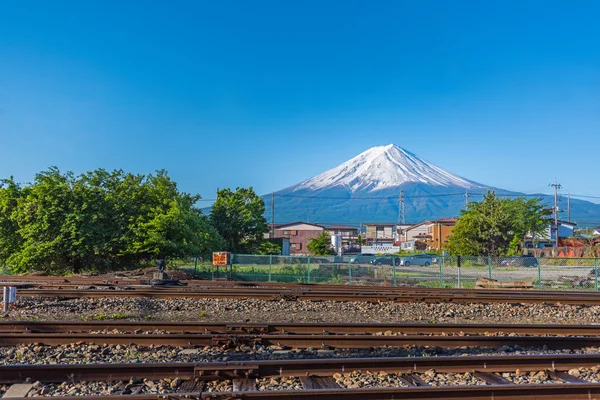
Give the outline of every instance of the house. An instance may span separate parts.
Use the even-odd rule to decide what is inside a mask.
[[[576,223],[566,221],[558,220],[558,229],[557,228],[553,219],[550,219],[549,224],[543,234],[539,234],[531,235],[531,232],[525,236],[525,247],[530,248],[556,247],[556,234],[558,230],[558,238],[560,241],[575,236],[575,231]]]
[[[593,236],[600,236],[600,227],[598,227],[594,229],[592,233]]]
[[[423,222],[409,226],[402,231],[401,238],[400,242],[407,242],[415,240],[418,236],[423,234],[427,234],[428,230],[428,227],[431,222],[429,221],[423,221]]]
[[[331,225],[329,226],[325,226],[324,228],[332,237],[338,235],[341,237],[341,246],[348,246],[352,245],[357,244],[358,238],[358,229],[350,226],[340,225]]]
[[[273,238],[285,238],[289,239],[290,245],[290,255],[297,255],[310,254],[307,246],[310,240],[317,237],[322,232],[326,229],[323,226],[304,222],[293,222],[295,223],[281,224],[276,224],[274,231]]]
[[[396,223],[365,223],[366,229],[366,233],[365,238],[368,246],[381,245],[393,245],[395,241],[396,237],[395,232],[395,227]]]
[[[452,231],[458,220],[457,218],[444,218],[432,221],[425,225],[427,228],[427,232],[415,236],[415,239],[425,242],[427,249],[438,250],[443,250]]]
[[[398,243],[402,241],[402,236],[404,231],[414,225],[415,224],[407,223],[399,223],[397,224],[396,225],[396,233],[395,242]]]

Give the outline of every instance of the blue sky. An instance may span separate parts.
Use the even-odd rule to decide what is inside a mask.
[[[281,189],[335,166],[374,145],[395,143],[450,171],[478,182],[511,190],[549,192],[547,185],[556,177],[571,193],[600,196],[597,180],[600,141],[600,3],[596,1],[319,1],[191,1],[153,2],[131,1],[49,1],[3,0],[0,4],[0,174],[26,182],[37,172],[53,165],[80,173],[98,167],[144,173],[165,167],[183,189],[212,199],[216,187],[254,186],[260,194]]]

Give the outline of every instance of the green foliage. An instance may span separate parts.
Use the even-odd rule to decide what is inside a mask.
[[[267,222],[264,217],[265,207],[264,202],[260,197],[256,195],[252,187],[248,188],[237,188],[234,193],[229,189],[225,189],[218,191],[216,200],[212,207],[210,218],[212,223],[224,240],[225,250],[235,253],[252,253],[257,251],[258,245],[262,242],[264,233],[268,232]]]
[[[263,255],[277,255],[281,254],[281,246],[277,244],[270,241],[263,241],[258,247],[258,254]]]
[[[322,231],[316,238],[311,238],[307,246],[310,252],[314,255],[331,255],[331,237],[326,231]]]
[[[4,263],[14,272],[25,272],[35,270],[62,273],[69,271],[77,272],[83,268],[106,268],[144,265],[159,257],[182,257],[211,251],[220,247],[222,240],[205,216],[194,205],[200,196],[180,192],[165,171],[158,171],[156,175],[135,175],[118,170],[110,172],[100,169],[77,176],[72,173],[61,174],[57,168],[51,168],[36,175],[33,183],[23,187],[16,185],[12,179],[4,180],[0,193],[0,264]]]
[[[508,254],[517,254],[521,246],[524,237],[529,231],[541,235],[550,222],[546,217],[548,214],[541,203],[541,199],[528,199],[520,198],[510,199],[496,197],[495,192],[491,191],[484,196],[483,202],[470,203],[468,210],[463,210],[459,219],[448,241],[447,248],[452,254],[466,256],[475,256],[479,255],[492,256],[500,256]]]

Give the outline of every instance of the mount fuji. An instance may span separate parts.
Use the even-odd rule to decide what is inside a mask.
[[[404,195],[405,222],[412,223],[439,218],[458,216],[465,203],[465,196],[468,192],[470,201],[479,201],[488,190],[494,190],[498,196],[517,196],[522,194],[481,184],[456,175],[420,158],[414,154],[391,143],[390,145],[373,147],[336,167],[295,185],[274,193],[275,203],[275,223],[303,221],[327,225],[341,224],[356,225],[369,222],[398,222],[400,205],[399,198],[402,191]],[[596,221],[600,220],[600,205],[585,201],[571,199],[571,215],[574,221],[581,220]],[[267,221],[271,220],[271,195],[264,195]],[[553,201],[550,196],[539,194],[548,205]]]

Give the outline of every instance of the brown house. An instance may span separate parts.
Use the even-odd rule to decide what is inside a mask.
[[[432,221],[427,226],[427,233],[421,233],[415,236],[415,239],[425,242],[428,249],[437,250],[443,250],[452,231],[458,220],[457,218],[444,218]]]
[[[396,223],[365,223],[366,229],[366,241],[368,246],[375,245],[394,244],[396,240],[396,234],[395,229]]]
[[[330,236],[339,235],[341,236],[341,243],[343,246],[355,244],[357,243],[358,235],[358,229],[350,226],[340,225],[331,225],[324,228],[328,232]]]
[[[274,238],[288,238],[290,242],[290,255],[302,255],[310,253],[307,246],[311,238],[315,238],[322,232],[324,231],[324,227],[319,225],[302,222],[293,222],[295,223],[283,224],[279,224],[274,227]]]

